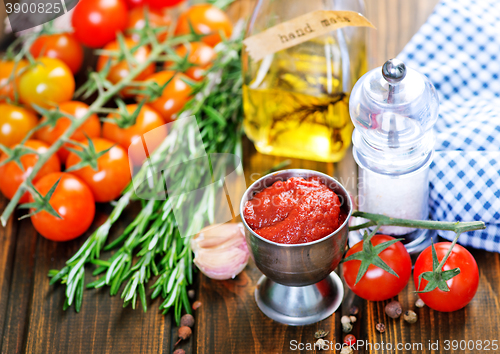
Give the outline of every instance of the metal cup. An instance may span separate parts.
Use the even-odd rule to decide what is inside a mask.
[[[344,290],[340,278],[333,272],[340,262],[345,249],[348,233],[348,221],[352,212],[352,204],[348,193],[343,186],[331,177],[316,171],[300,169],[291,169],[277,172],[263,177],[252,184],[244,194],[240,206],[240,211],[245,229],[246,242],[257,267],[265,275],[259,280],[255,294],[256,302],[261,310],[269,317],[279,322],[290,325],[304,325],[317,322],[329,316],[336,311],[342,301]],[[249,227],[244,217],[244,207],[246,202],[252,199],[254,195],[278,181],[284,181],[292,177],[317,177],[338,195],[341,205],[347,215],[346,219],[340,227],[332,233],[316,241],[299,244],[284,244],[270,241],[260,236]]]

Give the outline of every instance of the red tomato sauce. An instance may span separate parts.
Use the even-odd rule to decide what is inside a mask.
[[[310,242],[320,239],[334,232],[346,220],[346,213],[341,209],[341,205],[337,194],[320,181],[316,176],[307,179],[293,177],[285,181],[279,181],[255,195],[252,199],[246,202],[244,210],[244,217],[248,225],[259,235],[273,242],[288,244],[296,244]]]

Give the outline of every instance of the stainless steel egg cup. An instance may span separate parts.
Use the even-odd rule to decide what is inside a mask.
[[[346,245],[348,233],[348,221],[352,212],[352,204],[348,193],[343,186],[331,177],[316,171],[300,169],[290,169],[277,172],[263,177],[252,184],[243,195],[240,207],[240,211],[245,229],[246,241],[251,255],[260,271],[264,274],[259,281],[255,293],[255,297],[257,304],[263,313],[274,320],[289,325],[305,325],[317,322],[328,317],[336,311],[342,302],[344,291],[342,283],[337,274],[333,272],[340,262]],[[275,182],[287,180],[292,177],[317,177],[338,195],[341,205],[347,215],[346,220],[337,230],[323,238],[312,242],[297,244],[283,244],[270,241],[260,236],[249,227],[244,218],[244,204],[257,193],[270,186]]]

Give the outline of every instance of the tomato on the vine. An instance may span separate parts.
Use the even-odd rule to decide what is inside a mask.
[[[202,42],[191,42],[179,46],[176,50],[177,55],[182,58],[186,58],[188,68],[183,71],[185,75],[196,81],[201,81],[204,77],[205,71],[211,67],[213,61],[216,57],[216,53],[213,48]],[[176,64],[172,62],[165,62],[165,70],[176,66]]]
[[[192,6],[186,11],[179,16],[175,32],[176,35],[191,34],[191,25],[196,34],[201,34],[206,35],[201,40],[212,47],[221,42],[220,32],[222,32],[227,39],[232,35],[232,25],[226,13],[220,9],[210,4],[199,4]]]
[[[106,153],[98,158],[97,163],[98,169],[94,170],[90,165],[70,172],[84,181],[91,190],[94,196],[95,202],[108,202],[117,198],[129,183],[131,179],[131,175],[127,153],[124,148],[108,140],[99,138],[91,139],[96,153],[109,149]],[[80,157],[72,151],[68,157],[66,164],[67,170],[81,162]],[[83,144],[88,146],[88,142]],[[82,150],[80,147],[75,149]]]
[[[165,31],[160,31],[157,35],[158,40],[162,42],[166,39],[168,34],[167,29],[170,26],[172,19],[168,12],[160,9],[147,9],[144,7],[136,7],[129,11],[129,16],[128,20],[127,29],[130,33],[130,37],[136,40],[140,39],[139,33],[132,33],[131,30],[140,30],[144,28],[146,24],[145,15],[146,14],[151,28],[165,28]]]
[[[119,31],[120,32],[126,28],[128,17],[128,13],[127,6],[123,0],[80,0],[74,10],[72,17],[72,24],[75,36],[80,42],[89,47],[94,48],[98,48],[103,46],[114,39]]]
[[[126,60],[117,61],[106,55],[101,55],[98,60],[97,65],[97,71],[103,70],[106,66],[109,60],[111,60],[110,67],[107,78],[110,82],[116,84],[129,75],[133,67],[131,68]],[[133,56],[138,64],[144,63],[148,58],[151,50],[146,46],[140,46],[133,51]],[[133,79],[140,82],[155,72],[155,65],[156,64],[152,63]],[[119,45],[118,41],[114,41],[107,44],[104,48],[104,50],[113,51],[119,51]],[[130,50],[139,44],[131,38],[125,38],[125,44]],[[121,91],[121,95],[125,97],[129,97],[133,96],[130,87]]]
[[[167,7],[172,7],[177,5],[186,0],[146,0],[149,6],[153,9],[159,9]]]
[[[15,91],[18,91],[19,83],[19,72],[28,65],[27,61],[23,59],[17,62],[17,64],[12,60],[0,60],[0,101],[5,101],[7,98],[14,102],[15,99]],[[15,74],[12,80],[11,75],[15,70]]]
[[[119,125],[112,122],[104,122],[103,127],[103,138],[110,140],[119,144],[127,151],[130,159],[134,165],[138,165],[142,163],[146,157],[156,149],[167,135],[167,128],[164,121],[156,111],[147,105],[143,105],[136,119],[135,124],[126,128],[120,128]],[[138,107],[136,104],[127,105],[127,111],[132,115]],[[111,119],[116,119],[116,114],[111,114],[107,117]],[[146,144],[144,145],[142,138],[147,133],[144,137]]]
[[[364,299],[372,301],[379,301],[386,300],[399,294],[406,286],[410,278],[411,274],[412,265],[410,256],[405,247],[401,242],[396,242],[378,254],[381,260],[385,262],[399,277],[396,276],[372,264],[368,268],[361,280],[356,284],[356,280],[361,263],[359,260],[351,260],[343,263],[343,276],[349,288],[357,295]],[[395,240],[393,237],[386,235],[374,235],[371,240],[371,245],[376,246],[382,243]],[[364,241],[361,241],[347,251],[346,258],[354,254],[363,250]]]
[[[95,202],[91,191],[85,183],[75,176],[68,173],[55,172],[42,177],[34,186],[43,197],[47,194],[56,182],[60,179],[59,183],[51,197],[49,203],[61,218],[54,216],[43,210],[36,214],[31,216],[31,220],[34,227],[41,235],[50,240],[57,241],[66,241],[71,240],[83,234],[91,226],[95,213]],[[30,194],[29,202],[34,202],[34,198]],[[35,211],[31,208],[30,212]]]
[[[55,58],[42,57],[37,59],[37,63],[21,75],[19,79],[19,95],[21,102],[30,105],[34,104],[46,108],[60,104],[71,99],[73,95],[75,87],[75,80],[70,70],[66,64],[60,60]]]
[[[60,117],[54,127],[50,126],[43,127],[36,131],[36,137],[50,145],[57,141],[62,134],[68,129],[71,124],[71,120],[66,117]],[[88,135],[89,138],[99,137],[101,132],[101,125],[98,117],[96,114],[92,114],[76,131],[70,138],[71,140],[84,141]],[[75,101],[69,101],[61,104],[59,107],[60,112],[68,114],[78,119],[85,115],[88,112],[89,106],[83,102]],[[69,153],[65,147],[72,146],[74,145],[70,143],[65,143],[58,152],[59,157],[64,164]],[[42,117],[42,123],[48,118]]]
[[[38,155],[31,153],[23,155],[20,159],[24,171],[18,166],[16,162],[11,161],[0,167],[0,190],[5,197],[12,199],[21,184],[31,172],[33,167],[38,161]],[[34,183],[44,176],[51,173],[60,171],[60,163],[57,155],[52,155],[39,171],[32,181]],[[32,139],[34,140],[27,140],[24,145],[25,146],[32,149],[40,154],[44,153],[49,149],[48,145],[40,141]],[[29,198],[29,193],[27,192],[19,199],[19,203],[26,203]],[[0,162],[5,160],[8,157],[4,153],[0,158]]]
[[[145,81],[154,81],[160,86],[162,86],[169,82],[167,86],[163,89],[162,95],[149,103],[163,118],[167,122],[175,121],[175,116],[185,105],[191,98],[192,89],[188,83],[189,79],[186,75],[172,71],[160,71],[148,77]],[[169,81],[173,76],[173,80]]]
[[[0,144],[9,147],[21,142],[28,132],[37,125],[38,120],[35,114],[25,108],[5,103],[0,103]]]
[[[443,312],[449,312],[458,310],[466,306],[473,298],[476,293],[479,282],[479,273],[476,261],[469,251],[460,245],[456,244],[453,248],[449,257],[446,261],[442,269],[444,271],[460,268],[460,273],[447,281],[446,282],[450,291],[446,292],[437,288],[429,292],[418,294],[427,306],[435,310]],[[424,290],[429,281],[422,279],[419,287],[419,276],[423,273],[433,270],[432,246],[428,246],[418,257],[414,268],[414,278],[415,288],[419,291]],[[443,259],[451,246],[451,242],[441,242],[434,245],[439,263]]]
[[[81,45],[71,33],[62,33],[58,34],[42,35],[36,39],[30,48],[30,53],[36,58],[46,56],[44,57],[57,58],[64,62],[70,69],[73,74],[76,74],[79,70],[83,62],[83,49]]]

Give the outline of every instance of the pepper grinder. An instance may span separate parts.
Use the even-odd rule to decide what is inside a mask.
[[[355,85],[351,94],[349,109],[351,118],[355,127],[353,134],[353,156],[359,168],[358,199],[358,208],[362,211],[387,215],[391,217],[423,220],[429,218],[429,168],[433,158],[435,138],[433,128],[438,116],[439,101],[435,88],[425,75],[405,66],[403,62],[397,59],[390,59],[381,67],[372,70],[363,76]],[[379,232],[404,238],[403,242],[410,253],[415,254],[426,248],[436,234],[434,231],[390,226],[383,226]]]

